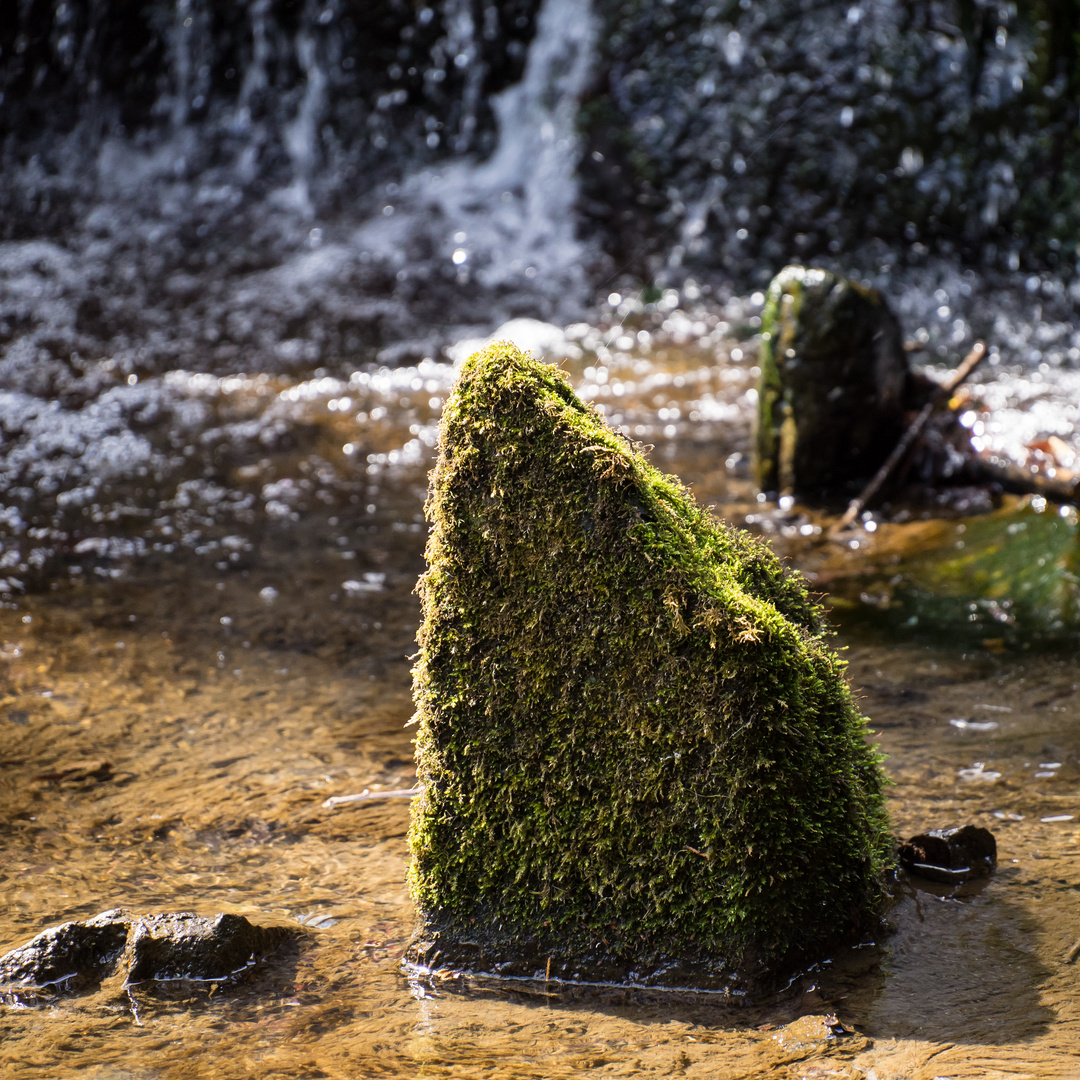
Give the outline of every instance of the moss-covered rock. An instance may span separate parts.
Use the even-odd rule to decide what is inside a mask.
[[[413,805],[410,883],[422,920],[413,959],[507,972],[717,984],[737,969],[793,961],[860,925],[877,910],[889,850],[880,767],[806,584],[754,539],[715,523],[673,477],[663,475],[572,392],[561,372],[532,360],[507,343],[496,343],[469,359],[446,406],[429,504],[428,569],[420,581],[423,615],[414,685],[418,719],[417,762],[423,793]]]
[[[761,489],[814,496],[843,490],[870,478],[895,446],[904,430],[904,402],[913,392],[899,326],[879,292],[824,270],[789,265],[772,280],[763,313],[759,366],[761,370],[755,443],[755,473]]]
[[[897,635],[969,648],[1064,649],[1075,655],[1080,645],[1080,523],[1074,513],[1040,510],[1026,501],[957,522],[950,519],[891,526],[887,537],[880,534],[873,562],[847,580],[832,578],[833,605],[848,608],[850,620]],[[872,605],[865,602],[866,595],[875,598]]]

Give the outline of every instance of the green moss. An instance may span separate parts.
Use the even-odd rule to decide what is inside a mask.
[[[1075,656],[1080,639],[1080,530],[1074,515],[1037,511],[1022,503],[963,521],[963,546],[957,547],[957,522],[943,520],[934,529],[913,526],[906,549],[894,540],[888,567],[868,568],[850,580],[834,582],[833,604],[849,607],[851,619],[904,636],[947,643],[954,648],[1066,648]],[[869,593],[879,599],[870,606],[861,599]]]
[[[770,284],[762,317],[762,328],[759,350],[759,367],[761,372],[758,389],[757,415],[754,433],[755,463],[755,477],[761,490],[788,491],[793,487],[791,452],[793,441],[790,394],[785,392],[777,356],[783,357],[792,346],[803,295],[802,278],[788,273],[791,268],[785,268]]]
[[[498,342],[470,358],[445,409],[429,504],[428,569],[420,581],[423,615],[414,685],[418,721],[417,762],[424,793],[413,805],[410,882],[428,940],[413,954],[430,959],[433,940],[444,962],[459,963],[478,947],[485,965],[553,956],[559,972],[644,974],[673,957],[712,973],[804,953],[860,924],[878,906],[889,845],[878,756],[864,741],[865,729],[804,583],[760,544],[711,520],[676,479],[662,474],[575,396],[560,372]]]

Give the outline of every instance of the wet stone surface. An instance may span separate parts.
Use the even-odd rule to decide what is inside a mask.
[[[279,927],[254,926],[243,916],[226,913],[208,917],[186,912],[137,916],[123,909],[112,909],[86,921],[72,921],[47,930],[0,959],[0,992],[14,999],[36,998],[35,991],[77,991],[90,987],[115,974],[122,975],[125,987],[148,982],[235,982],[297,931]]]
[[[963,882],[971,879],[989,876],[997,864],[997,843],[989,829],[970,825],[960,827],[934,830],[914,836],[902,845],[899,852],[900,864],[912,874],[946,884]]]
[[[788,265],[771,283],[762,321],[755,472],[762,490],[814,496],[843,490],[854,481],[869,479],[888,455],[904,430],[904,410],[911,405],[918,389],[905,357],[899,323],[880,293],[824,270]]]
[[[127,982],[131,984],[151,980],[225,980],[239,976],[296,932],[282,927],[262,927],[253,925],[243,916],[225,913],[210,917],[183,913],[142,916],[133,922],[129,936],[127,951]]]
[[[123,952],[130,927],[131,915],[119,909],[113,909],[83,922],[73,921],[45,930],[26,944],[0,957],[0,985],[16,984],[35,989],[51,986],[65,990],[76,990],[102,978]]]

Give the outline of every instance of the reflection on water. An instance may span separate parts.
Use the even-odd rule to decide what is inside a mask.
[[[1075,506],[1053,506],[1040,497],[1008,500],[997,512],[955,521],[938,520],[913,526],[882,525],[864,549],[865,564],[853,575],[849,565],[820,568],[817,579],[834,587],[833,606],[845,606],[852,617],[868,626],[883,626],[900,635],[952,641],[992,649],[1046,647],[1075,648],[1080,631],[1080,543]]]
[[[1075,990],[1076,860],[1080,853],[1080,678],[1070,657],[971,645],[968,651],[886,640],[840,610],[852,676],[887,754],[897,834],[969,822],[992,828],[999,840],[999,871],[987,882],[954,890],[900,881],[893,934],[820,964],[774,1000],[745,1005],[697,996],[416,976],[399,965],[413,919],[404,883],[408,805],[403,801],[323,808],[327,796],[412,784],[409,659],[419,611],[411,591],[423,559],[422,503],[438,414],[453,372],[433,360],[417,367],[299,383],[180,375],[115,388],[121,426],[22,461],[70,492],[99,484],[85,502],[58,503],[56,523],[11,530],[10,594],[0,613],[0,896],[0,951],[21,944],[46,926],[122,904],[137,910],[238,911],[256,922],[289,921],[305,928],[295,949],[272,957],[254,979],[234,991],[135,1002],[102,994],[60,999],[45,1008],[3,1010],[3,1075],[126,1077],[580,1076],[907,1077],[1076,1074],[1080,997]],[[858,550],[822,555],[821,520],[799,506],[759,504],[744,474],[753,384],[753,303],[694,317],[661,304],[650,313],[625,311],[609,327],[572,326],[561,344],[563,361],[581,391],[731,519],[770,533],[784,552],[842,583],[875,537],[860,531]],[[120,455],[115,470],[77,472],[81,454],[123,429],[146,442],[144,478]],[[45,589],[20,596],[36,549]],[[19,506],[25,523],[47,503],[31,491]],[[135,400],[163,411],[129,424]],[[821,1018],[832,1014],[855,1035],[836,1035]],[[1032,531],[1052,520],[1021,510]],[[45,421],[25,441],[45,439]]]

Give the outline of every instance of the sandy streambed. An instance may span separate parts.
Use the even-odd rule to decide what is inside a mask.
[[[126,579],[60,587],[0,612],[3,676],[0,718],[1,950],[18,945],[46,926],[122,904],[140,910],[231,911],[298,924],[298,939],[237,990],[132,1002],[89,994],[35,1009],[4,1008],[0,1052],[4,1075],[161,1076],[572,1076],[589,1072],[628,1076],[807,1077],[1069,1076],[1079,1070],[1080,1002],[1071,947],[1079,937],[1080,717],[1071,657],[942,649],[849,638],[851,671],[888,754],[897,832],[971,821],[996,831],[1001,861],[993,879],[958,890],[901,881],[892,935],[822,965],[774,1000],[752,1006],[668,993],[500,984],[465,978],[440,984],[409,976],[398,961],[413,917],[404,885],[406,802],[322,808],[329,794],[406,787],[412,779],[408,655],[417,614],[408,571],[419,567],[421,537],[387,530],[370,543],[388,547],[384,586],[346,595],[318,552],[270,544],[244,568],[203,576],[181,562],[146,568]],[[831,1014],[855,1034],[836,1037],[816,1018]]]

